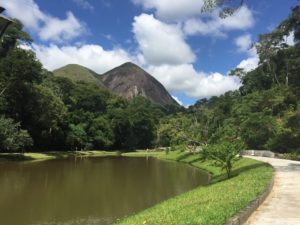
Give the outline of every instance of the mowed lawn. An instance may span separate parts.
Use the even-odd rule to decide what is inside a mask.
[[[246,207],[258,195],[263,192],[271,180],[272,174],[272,167],[267,164],[250,159],[243,158],[235,164],[233,171],[232,178],[228,180],[225,179],[225,174],[218,168],[214,166],[212,162],[201,162],[198,154],[194,155],[189,153],[175,152],[170,152],[168,155],[163,152],[139,152],[123,154],[132,157],[147,156],[153,156],[161,159],[178,161],[179,162],[188,163],[199,168],[203,169],[212,173],[212,180],[211,184],[204,187],[199,187],[193,190],[170,199],[158,204],[153,207],[121,220],[115,223],[119,225],[152,225],[156,224],[167,225],[184,225],[188,224],[195,225],[219,225],[223,224],[230,218]]]

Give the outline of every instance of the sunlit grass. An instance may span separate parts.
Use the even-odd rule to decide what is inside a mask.
[[[163,152],[156,153],[146,153],[147,156],[152,155],[162,159],[173,160],[191,164],[199,168],[209,171],[212,175],[212,184],[204,187],[199,187],[191,191],[160,203],[153,207],[117,222],[118,225],[134,225],[139,224],[152,225],[156,224],[171,225],[183,225],[187,224],[198,225],[219,225],[223,224],[230,218],[244,208],[261,193],[264,191],[272,176],[272,168],[267,164],[253,160],[244,158],[237,162],[233,169],[233,177],[228,180],[225,179],[226,175],[218,168],[214,166],[212,162],[203,162],[199,160],[199,155],[190,154],[179,152],[170,152],[168,155]],[[135,154],[126,154],[126,156],[143,156],[142,152]]]

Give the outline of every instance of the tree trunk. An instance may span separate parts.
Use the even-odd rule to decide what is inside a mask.
[[[273,72],[274,79],[278,85],[280,85],[279,80],[278,80],[276,72],[274,71],[273,70],[269,61],[268,60],[267,64],[269,68],[270,73],[272,74]]]
[[[226,168],[227,178],[228,180],[230,177],[230,172],[231,172],[229,168]]]
[[[289,66],[287,61],[286,64],[286,86],[289,86]]]

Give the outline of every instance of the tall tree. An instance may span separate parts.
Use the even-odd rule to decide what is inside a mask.
[[[32,43],[32,39],[31,38],[27,33],[23,31],[23,25],[19,20],[15,19],[14,19],[13,23],[9,26],[4,35],[1,41],[0,46],[0,57],[3,57],[7,55],[9,51],[13,49],[19,44],[23,43],[28,44]]]

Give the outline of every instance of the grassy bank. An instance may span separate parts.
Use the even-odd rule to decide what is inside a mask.
[[[120,154],[117,152],[96,151],[74,151],[72,152],[55,152],[35,153],[29,153],[31,152],[25,153],[1,153],[0,156],[0,162],[3,161],[12,161],[41,160],[58,159],[70,157],[93,157],[116,156]]]
[[[171,152],[167,155],[163,152],[138,152],[125,154],[123,155],[132,157],[147,156],[153,156],[161,159],[172,160],[190,164],[194,166],[208,171],[213,175],[211,184],[204,187],[199,187],[191,191],[178,196],[158,204],[153,207],[117,222],[118,225],[134,225],[138,224],[151,225],[161,224],[166,225],[184,225],[188,224],[199,225],[220,225],[225,223],[228,219],[232,217],[245,207],[261,193],[264,191],[272,176],[272,168],[267,164],[253,160],[244,158],[237,162],[233,169],[233,178],[224,181],[225,175],[220,169],[213,166],[211,162],[204,162],[199,161],[199,156],[180,152]]]

